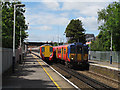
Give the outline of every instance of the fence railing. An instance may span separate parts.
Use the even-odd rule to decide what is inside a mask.
[[[89,51],[89,58],[87,59],[93,60],[106,61],[110,61],[110,59],[111,51]],[[120,63],[120,51],[112,51],[112,62]]]

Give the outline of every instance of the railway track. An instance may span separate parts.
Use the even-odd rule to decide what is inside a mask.
[[[92,88],[96,90],[97,88],[97,90],[100,89],[105,89],[114,90],[118,90],[109,86],[94,79],[87,76],[72,69],[68,68],[64,65],[58,63],[56,64],[52,64],[56,66],[54,67],[57,67],[62,70],[69,74],[69,75],[74,77],[86,84]],[[33,53],[35,55],[39,57],[40,58],[39,56]]]
[[[63,70],[68,73],[72,76],[76,78],[85,83],[94,89],[103,89],[116,90],[116,89],[104,84],[105,83],[102,83],[85,75],[77,72],[75,70],[71,69],[68,68],[63,65],[59,64],[54,64],[54,65],[62,70]]]

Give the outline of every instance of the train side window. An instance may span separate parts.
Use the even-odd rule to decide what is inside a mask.
[[[60,53],[59,49],[58,48],[58,53]]]
[[[61,49],[58,49],[58,53],[60,54],[61,53]]]
[[[53,52],[53,48],[51,46],[50,48],[50,52]]]
[[[66,54],[66,49],[64,49],[64,54]]]
[[[46,51],[45,50],[45,47],[42,47],[42,52]]]

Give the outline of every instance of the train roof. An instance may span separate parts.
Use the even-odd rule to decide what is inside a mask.
[[[53,46],[49,44],[43,44],[45,45],[40,45],[43,46]]]
[[[80,43],[72,43],[70,44],[63,45],[57,46],[53,46],[55,47],[59,47],[66,46],[70,47],[72,45],[79,45],[88,46],[86,44]]]
[[[76,45],[84,45],[81,43],[72,43],[67,46]]]
[[[84,46],[88,46],[89,45],[83,44]]]

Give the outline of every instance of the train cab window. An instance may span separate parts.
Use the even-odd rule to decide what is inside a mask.
[[[84,47],[84,53],[87,54],[88,54],[88,48],[86,47]]]
[[[72,45],[70,47],[70,53],[75,53],[75,47],[76,46]]]
[[[45,47],[42,47],[42,52],[45,52]]]
[[[77,53],[82,53],[82,47],[81,46],[77,46]]]
[[[50,48],[50,52],[53,52],[53,48],[51,46]]]

